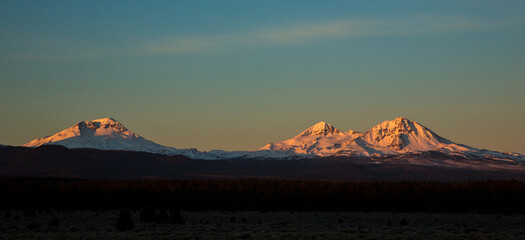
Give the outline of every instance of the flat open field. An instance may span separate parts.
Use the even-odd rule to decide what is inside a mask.
[[[180,213],[186,221],[186,225],[145,223],[139,222],[139,212],[132,212],[136,227],[129,231],[120,232],[115,229],[115,223],[119,210],[101,212],[85,211],[63,212],[37,212],[35,216],[26,216],[22,211],[12,211],[7,214],[2,213],[0,217],[0,239],[379,239],[383,240],[390,239],[525,239],[525,215],[481,214],[470,213],[466,214],[391,213],[337,212],[184,212]],[[58,226],[49,226],[49,220],[55,217],[61,222]]]

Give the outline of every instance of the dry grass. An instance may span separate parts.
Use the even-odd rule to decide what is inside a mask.
[[[118,211],[111,211],[98,213],[89,211],[38,213],[34,217],[24,216],[23,212],[12,211],[9,219],[2,213],[0,217],[0,239],[376,239],[380,240],[397,239],[525,239],[524,215],[447,214],[405,213],[317,212],[183,212],[182,216],[186,219],[186,225],[142,223],[138,221],[138,212],[133,212],[136,226],[132,231],[118,232],[114,226]],[[55,215],[60,221],[60,226],[50,226],[49,221]],[[231,222],[233,216],[236,222]]]

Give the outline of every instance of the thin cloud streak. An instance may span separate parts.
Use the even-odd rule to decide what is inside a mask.
[[[41,53],[26,51],[28,53],[18,54],[6,54],[5,58],[21,61],[53,62],[71,62],[84,61],[122,55],[128,54],[128,52],[123,50],[109,49],[103,49],[89,50],[85,49],[78,45],[76,48],[69,50],[55,50],[54,53]]]
[[[231,51],[238,46],[253,47],[259,47],[281,45],[299,45],[323,40],[366,37],[379,37],[448,34],[495,29],[496,28],[511,25],[509,21],[491,22],[486,19],[476,19],[471,17],[457,16],[440,16],[416,15],[412,17],[401,19],[347,19],[308,24],[283,26],[268,28],[261,28],[251,31],[206,35],[184,36],[176,36],[147,40],[145,44],[137,44],[129,43],[128,48],[110,49],[102,47],[94,50],[83,49],[81,44],[77,44],[76,48],[67,50],[63,49],[45,49],[49,53],[27,52],[23,54],[9,54],[5,57],[15,60],[24,61],[59,62],[71,62],[96,59],[106,57],[128,55],[168,55],[217,53]],[[56,40],[57,44],[64,40]]]
[[[492,23],[485,20],[454,16],[426,16],[420,15],[407,19],[395,20],[373,19],[356,19],[332,21],[314,24],[310,24],[272,28],[264,28],[251,32],[197,36],[171,37],[153,43],[145,48],[145,52],[156,54],[179,54],[198,53],[219,52],[239,45],[250,46],[279,45],[291,45],[304,44],[309,42],[340,38],[365,37],[398,36],[448,34],[482,30],[500,27],[506,24],[500,23]]]
[[[28,61],[51,62],[70,62],[87,60],[106,56],[110,56],[111,54],[107,52],[106,53],[100,52],[85,52],[83,53],[73,53],[58,55],[54,55],[48,54],[50,55],[27,54],[18,54],[11,57],[11,59],[24,61]]]

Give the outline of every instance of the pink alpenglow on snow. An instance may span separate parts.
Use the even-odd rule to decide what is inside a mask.
[[[36,139],[22,146],[29,147],[37,147],[43,145],[60,145],[70,148],[91,148],[105,150],[120,150],[148,152],[167,155],[184,155],[191,158],[213,160],[241,158],[266,159],[291,159],[333,157],[382,157],[396,155],[428,153],[439,153],[446,156],[473,159],[493,159],[520,163],[525,162],[525,156],[515,153],[504,153],[480,149],[455,143],[440,136],[419,123],[403,118],[398,118],[380,123],[364,133],[352,130],[344,132],[325,122],[319,122],[290,139],[278,142],[269,143],[259,150],[247,151],[230,151],[216,150],[205,152],[194,149],[179,149],[172,147],[163,146],[140,136],[129,130],[120,123],[111,118],[103,118],[90,121],[83,121],[69,128],[50,136]]]
[[[364,157],[392,155],[433,151],[456,156],[462,156],[470,158],[500,158],[525,161],[523,155],[512,153],[503,153],[479,149],[460,144],[457,144],[438,135],[429,129],[416,122],[402,117],[389,121],[385,121],[373,127],[364,133],[351,130],[343,132],[328,124],[323,122],[318,123],[309,128],[302,133],[290,139],[281,142],[269,143],[260,150],[283,151],[292,152],[303,155],[324,157],[333,156],[360,156]]]

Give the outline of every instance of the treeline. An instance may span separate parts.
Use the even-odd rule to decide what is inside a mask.
[[[506,180],[459,182],[337,182],[286,180],[91,180],[44,178],[0,178],[0,198],[2,203],[0,208],[7,209],[76,210],[140,209],[149,208],[164,209],[178,209],[186,211],[204,211],[208,210],[237,211],[247,210],[252,211],[397,211],[420,212],[454,212],[507,213],[525,213],[525,182]]]

